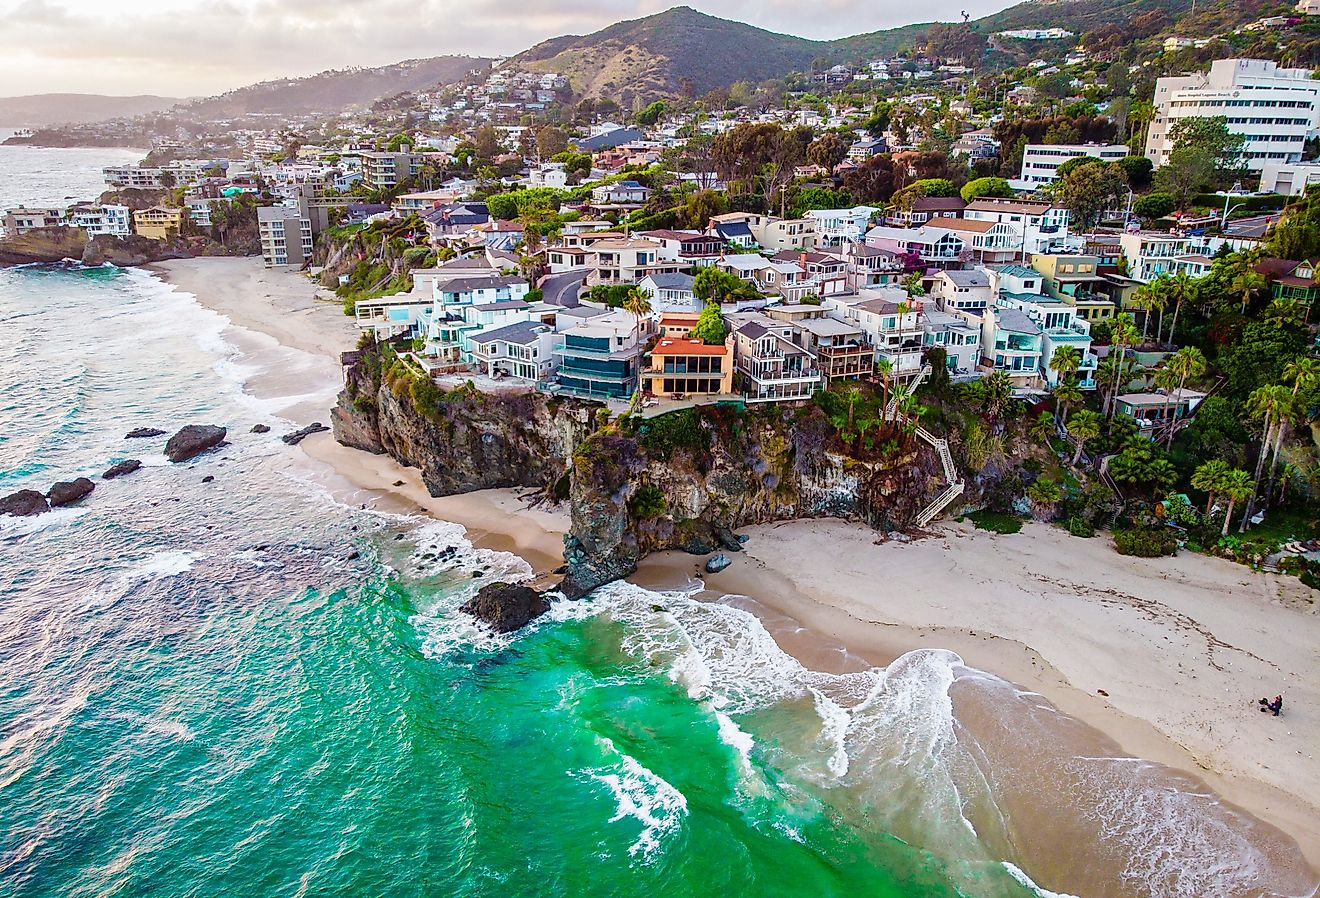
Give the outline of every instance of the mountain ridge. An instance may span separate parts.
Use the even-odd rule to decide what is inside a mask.
[[[69,122],[91,123],[164,111],[182,102],[186,102],[187,98],[152,95],[136,95],[124,96],[69,92],[0,97],[0,122],[7,126],[36,128]]]

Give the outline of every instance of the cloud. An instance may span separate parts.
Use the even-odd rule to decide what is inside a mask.
[[[560,34],[585,34],[618,21],[656,13],[674,4],[665,0],[559,0],[535,5],[499,0],[339,0],[329,3],[291,3],[286,0],[29,0],[0,0],[0,29],[5,35],[7,52],[0,60],[0,91],[9,95],[63,91],[98,93],[153,93],[179,96],[212,94],[269,78],[310,74],[327,69],[388,64],[402,59],[455,53],[479,56],[508,55]],[[916,7],[905,0],[816,0],[809,8],[800,0],[688,0],[704,12],[803,37],[827,39],[930,19],[956,20],[963,8],[976,15],[1004,6],[1003,0],[947,1]]]

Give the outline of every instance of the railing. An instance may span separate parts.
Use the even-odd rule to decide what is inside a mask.
[[[933,372],[931,365],[927,364],[921,368],[916,377],[909,386],[909,394],[915,391]],[[886,420],[893,420],[899,403],[899,395],[894,395],[887,404],[884,411],[884,416]],[[951,459],[947,468],[952,469]]]
[[[947,441],[937,437],[918,425],[915,430],[916,436],[931,445],[940,461],[948,486],[941,494],[920,512],[915,520],[917,527],[923,527],[931,521],[964,491],[965,485],[958,475]],[[923,368],[923,376],[929,375],[930,365]]]

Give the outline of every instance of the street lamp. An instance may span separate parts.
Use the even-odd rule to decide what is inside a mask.
[[[1235,195],[1240,195],[1242,191],[1242,186],[1240,181],[1234,183],[1233,187],[1229,190],[1225,197],[1225,205],[1221,220],[1220,227],[1221,231],[1225,227],[1227,218],[1231,211],[1241,206],[1246,205],[1245,201],[1234,204],[1231,208],[1229,204],[1231,199]]]

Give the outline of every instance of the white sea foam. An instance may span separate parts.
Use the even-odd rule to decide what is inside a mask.
[[[0,516],[0,539],[9,539],[21,537],[56,528],[64,527],[88,513],[89,509],[84,506],[59,508],[37,515],[22,517]]]
[[[159,550],[135,562],[131,566],[119,574],[119,580],[125,584],[140,580],[174,576],[191,570],[198,559],[202,557],[201,553],[181,550]]]
[[[616,813],[608,820],[612,824],[629,818],[641,824],[642,830],[629,850],[629,855],[651,861],[660,849],[665,838],[680,828],[687,813],[687,798],[676,788],[628,754],[619,751],[611,740],[601,737],[597,740],[613,760],[607,764],[578,773],[607,786],[616,801]]]
[[[1003,861],[1002,866],[1017,882],[1034,893],[1039,898],[1077,898],[1070,894],[1050,891],[1039,886],[1023,871],[1011,862]]]

